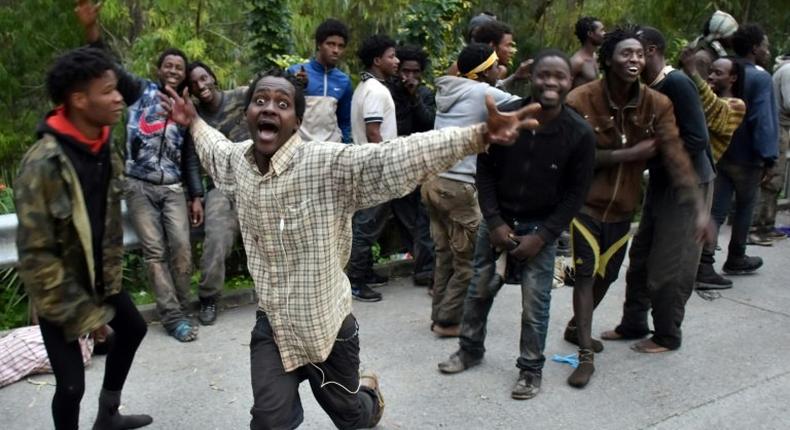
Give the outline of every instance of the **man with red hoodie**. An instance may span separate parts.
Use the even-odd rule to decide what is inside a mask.
[[[123,174],[122,161],[112,152],[110,126],[117,123],[134,95],[119,79],[114,63],[101,49],[80,47],[61,56],[48,74],[46,84],[50,97],[57,107],[45,117],[37,132],[38,141],[25,153],[15,185],[15,201],[19,223],[17,234],[17,248],[19,256],[19,274],[38,316],[43,339],[56,379],[56,388],[52,403],[53,423],[57,429],[78,429],[79,405],[85,389],[84,365],[78,338],[92,332],[102,332],[107,323],[114,329],[115,339],[107,356],[105,372],[94,429],[122,429],[143,427],[153,421],[148,415],[121,416],[118,412],[122,389],[136,351],[147,331],[146,325],[128,294],[122,291],[123,232],[120,205]]]

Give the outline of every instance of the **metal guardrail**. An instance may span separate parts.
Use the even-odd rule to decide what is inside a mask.
[[[18,261],[18,256],[16,246],[16,233],[18,224],[18,220],[16,214],[0,215],[0,269],[15,266]],[[128,250],[139,247],[139,240],[135,231],[131,224],[125,202],[122,200],[121,205],[123,224],[123,238],[124,248]]]

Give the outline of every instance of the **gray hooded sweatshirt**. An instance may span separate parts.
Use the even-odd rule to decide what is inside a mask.
[[[435,81],[437,90],[436,99],[437,110],[434,129],[440,129],[453,126],[460,127],[470,126],[487,120],[487,110],[485,104],[485,94],[491,95],[498,107],[521,98],[500,90],[485,83],[465,78],[452,76],[442,76]],[[459,162],[446,172],[438,175],[445,178],[462,182],[474,184],[476,172],[476,155],[470,155]]]

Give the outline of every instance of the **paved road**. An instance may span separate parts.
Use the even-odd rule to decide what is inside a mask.
[[[790,239],[770,248],[749,247],[749,252],[764,257],[767,266],[756,275],[738,278],[734,289],[724,292],[719,300],[706,301],[694,294],[688,303],[682,350],[652,357],[631,352],[627,343],[607,342],[605,351],[596,357],[597,372],[586,390],[574,390],[565,384],[569,366],[548,361],[544,370],[543,392],[531,401],[513,401],[508,395],[517,375],[514,363],[517,353],[520,295],[518,287],[505,286],[491,313],[485,363],[460,375],[441,376],[435,366],[458,346],[456,340],[436,339],[429,330],[430,299],[422,288],[416,288],[402,278],[381,289],[386,300],[372,304],[355,303],[354,310],[361,324],[362,364],[381,373],[387,408],[379,429],[509,429],[535,428],[556,429],[710,429],[790,429],[790,287],[786,270],[790,264]],[[248,344],[254,317],[254,306],[247,306],[223,312],[217,326],[201,328],[199,341],[182,345],[167,337],[160,326],[153,325],[138,354],[126,388],[123,407],[130,412],[146,411],[156,418],[151,429],[248,429],[250,400]],[[24,381],[0,390],[0,427],[7,429],[51,429],[49,404],[55,387],[51,385],[36,385]],[[571,288],[554,289],[546,355],[574,353],[574,348],[561,339],[563,326],[571,314]],[[87,370],[87,389],[82,405],[82,427],[90,429],[103,372],[103,358],[98,358]],[[619,319],[624,286],[621,278],[596,314],[595,333],[613,327]],[[332,429],[332,424],[313,399],[306,383],[300,388],[306,416],[303,429]],[[51,374],[31,378],[39,382],[54,383]]]

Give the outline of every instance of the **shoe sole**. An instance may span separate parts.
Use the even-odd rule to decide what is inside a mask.
[[[511,393],[511,398],[515,400],[528,400],[533,398],[536,397],[539,392],[539,391],[529,395],[516,395]]]
[[[480,361],[476,361],[468,364],[460,370],[452,370],[444,369],[444,368],[440,366],[438,367],[440,372],[444,374],[454,374],[461,373],[469,369],[478,365],[483,361],[481,359]]]
[[[724,290],[733,288],[733,284],[725,285],[715,284],[700,282],[695,282],[695,289],[700,291],[717,290]]]
[[[352,295],[352,298],[355,300],[362,302],[378,302],[382,300],[382,297],[374,298],[362,298],[355,296]]]
[[[753,273],[757,271],[761,266],[755,268],[746,270],[746,269],[735,270],[724,268],[723,267],[723,272],[728,275],[745,275]]]

